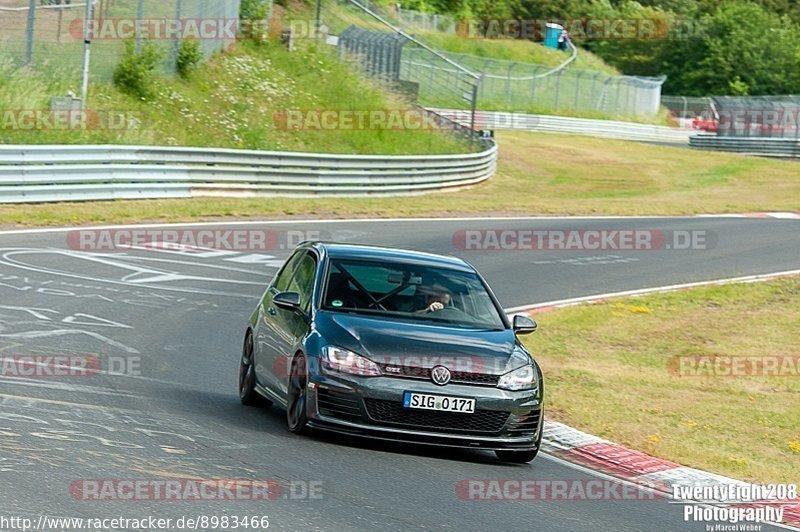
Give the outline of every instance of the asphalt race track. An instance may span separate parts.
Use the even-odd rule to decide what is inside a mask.
[[[465,501],[456,490],[459,480],[476,479],[590,480],[598,477],[545,455],[525,466],[500,465],[492,453],[382,444],[328,436],[298,437],[288,433],[282,411],[242,407],[237,398],[237,369],[246,317],[298,235],[393,246],[462,256],[478,267],[506,307],[647,287],[800,269],[800,220],[733,218],[645,218],[641,219],[576,219],[429,221],[373,221],[242,225],[246,229],[274,230],[277,241],[271,252],[200,252],[175,250],[81,251],[67,232],[0,234],[0,356],[55,355],[93,356],[116,362],[115,375],[21,378],[0,376],[0,516],[98,517],[269,516],[270,528],[294,530],[403,530],[419,528],[453,530],[705,530],[706,522],[684,523],[682,506],[663,499],[592,501]],[[270,479],[282,487],[274,501],[81,500],[75,486],[86,480],[166,479]],[[668,235],[661,250],[524,251],[466,250],[458,243],[459,231],[488,229],[539,230],[651,230]],[[674,235],[704,234],[705,249],[674,249]]]

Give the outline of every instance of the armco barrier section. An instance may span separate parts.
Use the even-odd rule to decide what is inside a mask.
[[[498,149],[494,142],[488,142],[482,152],[452,155],[410,156],[350,155],[255,151],[201,148],[143,147],[106,145],[88,146],[0,145],[0,203],[15,203],[188,197],[199,196],[353,196],[414,194],[476,184],[490,178],[496,170]]]
[[[780,138],[734,137],[719,137],[715,135],[696,135],[691,137],[690,142],[692,148],[707,150],[731,152],[749,155],[790,158],[800,158],[800,139]]]
[[[477,129],[538,131],[576,134],[637,141],[669,143],[687,145],[692,135],[698,134],[696,130],[618,121],[578,118],[493,111],[479,111],[476,115],[475,125]],[[464,111],[454,110],[436,109],[435,112],[458,121],[464,119]]]

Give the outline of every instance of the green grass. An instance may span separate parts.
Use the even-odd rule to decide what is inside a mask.
[[[297,217],[392,217],[482,215],[679,215],[768,211],[800,211],[800,182],[797,178],[798,163],[578,136],[517,132],[499,134],[500,163],[497,175],[485,183],[465,190],[408,197],[343,199],[339,198],[286,199],[282,198],[199,198],[190,200],[126,201],[16,206],[0,206],[0,225],[13,226],[189,221],[193,220],[258,219]]]
[[[441,32],[408,30],[413,35],[462,66],[476,73],[486,73],[478,95],[478,108],[482,110],[507,111],[604,119],[626,120],[643,123],[667,125],[667,110],[662,108],[655,116],[632,112],[635,92],[625,84],[607,83],[609,76],[619,76],[620,72],[586,49],[580,49],[576,61],[559,76],[536,77],[563,63],[570,55],[527,40],[470,38],[463,30],[453,34]],[[405,65],[401,73],[403,79],[419,83],[419,102],[428,107],[465,108],[469,105],[463,96],[471,90],[471,80],[465,75],[457,73],[452,66],[417,46],[408,43],[403,52],[404,61],[413,61],[413,66]],[[335,34],[353,24],[374,31],[387,31],[387,28],[357,9],[336,4],[327,6],[322,17]],[[310,15],[305,7],[292,12],[289,16],[304,19]],[[382,13],[392,21],[392,11],[384,7]]]
[[[800,277],[763,283],[720,286],[632,298],[563,309],[536,316],[541,328],[525,342],[543,368],[546,381],[546,408],[548,417],[632,448],[686,465],[746,480],[761,482],[796,482],[800,472],[800,418],[797,414],[800,379],[798,375],[747,377],[679,376],[669,361],[676,356],[744,355],[753,356],[788,355],[799,356],[796,333],[800,328]]]
[[[499,39],[484,39],[470,38],[457,34],[449,34],[433,32],[414,32],[426,42],[443,51],[461,54],[468,54],[477,58],[484,58],[554,67],[559,65],[569,58],[569,54],[546,47],[540,44],[525,40]],[[586,50],[580,49],[576,61],[570,68],[583,69],[596,71],[611,75],[619,75],[619,71],[607,64],[603,60]]]
[[[410,104],[378,84],[352,74],[351,67],[337,59],[328,48],[319,48],[310,41],[304,41],[297,51],[290,53],[276,41],[272,40],[263,45],[245,42],[215,56],[192,74],[188,80],[160,74],[154,76],[155,96],[145,102],[124,94],[106,81],[91,85],[89,108],[115,111],[133,118],[129,127],[119,129],[22,131],[17,129],[0,131],[0,136],[7,137],[13,144],[71,144],[94,143],[200,146],[250,149],[375,154],[440,154],[465,152],[470,148],[453,136],[440,131],[337,130],[331,131],[287,130],[276,115],[287,110],[392,110],[409,108]],[[15,69],[8,63],[0,64],[0,109],[48,109],[50,96],[75,88],[61,70]]]

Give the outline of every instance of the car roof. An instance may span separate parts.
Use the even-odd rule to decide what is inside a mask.
[[[473,272],[476,270],[464,260],[454,257],[410,250],[367,245],[330,242],[314,242],[309,244],[324,251],[330,258],[343,259],[384,260],[388,262],[423,264]]]

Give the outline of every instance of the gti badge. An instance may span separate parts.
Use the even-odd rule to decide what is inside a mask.
[[[451,373],[446,367],[442,366],[437,366],[432,369],[431,374],[431,378],[433,383],[437,385],[443,386],[449,383],[451,378]]]

